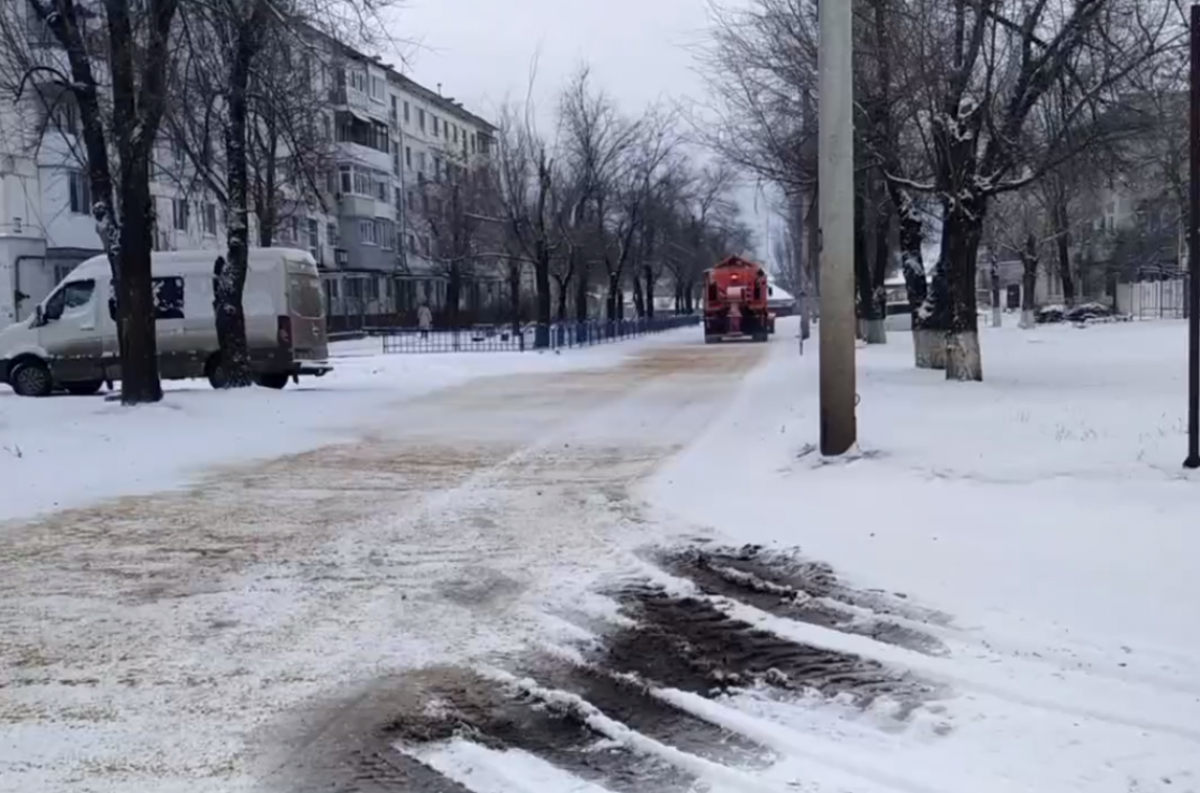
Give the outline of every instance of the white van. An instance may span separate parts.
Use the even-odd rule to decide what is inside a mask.
[[[0,331],[0,382],[8,383],[18,395],[45,396],[59,390],[82,395],[97,393],[103,384],[121,379],[110,265],[106,257],[96,256],[82,263],[38,306],[33,316]],[[289,379],[304,375],[321,376],[330,371],[323,294],[317,267],[309,252],[283,248],[251,249],[243,302],[249,351],[257,381],[263,386],[281,389]],[[165,379],[207,377],[216,388],[223,383],[215,324],[213,274],[217,250],[152,253],[152,267],[160,374]]]

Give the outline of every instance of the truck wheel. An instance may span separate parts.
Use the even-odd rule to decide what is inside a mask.
[[[281,390],[286,387],[289,377],[286,373],[263,373],[256,376],[255,380],[259,386],[275,390]]]
[[[39,360],[31,360],[16,364],[10,374],[9,381],[14,392],[19,396],[34,397],[47,397],[53,392],[53,380],[49,370],[45,363]]]
[[[715,344],[719,341],[718,337],[711,335],[705,335],[705,344],[708,345]]]
[[[753,335],[752,340],[755,342],[764,343],[769,341],[769,337],[767,333],[758,333]]]
[[[103,381],[86,381],[84,382],[65,383],[63,386],[68,393],[75,396],[91,396],[97,394],[104,384]]]

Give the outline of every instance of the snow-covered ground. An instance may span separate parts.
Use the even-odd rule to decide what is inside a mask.
[[[213,467],[293,453],[356,437],[365,424],[399,401],[491,375],[519,372],[548,372],[611,363],[652,342],[648,339],[560,354],[510,353],[402,355],[381,355],[378,338],[333,344],[334,372],[323,378],[306,378],[278,393],[257,389],[216,394],[204,380],[166,382],[167,397],[161,404],[129,410],[100,396],[84,398],[63,395],[41,400],[22,399],[0,384],[0,521],[87,504],[101,498],[154,492],[189,482]]]
[[[22,474],[29,450],[0,465],[23,488],[11,515],[46,511],[54,487],[82,506],[103,495],[145,494],[0,526],[0,791],[286,791],[328,789],[461,793],[771,792],[944,793],[1200,791],[1200,637],[1190,584],[1200,578],[1200,476],[1183,474],[1186,328],[1173,322],[984,331],[985,384],[959,384],[912,368],[909,338],[859,350],[861,454],[849,461],[823,461],[817,453],[816,338],[800,357],[790,321],[768,345],[704,347],[695,329],[577,355],[414,358],[349,356],[337,377],[298,392],[222,394],[186,387],[159,408],[126,412],[100,401],[0,399],[1,436],[41,437],[46,451]],[[126,429],[136,445],[162,455],[124,470],[91,428]]]
[[[1200,478],[1181,469],[1186,450],[1186,326],[1179,322],[990,330],[984,333],[985,384],[957,384],[911,368],[908,339],[859,351],[861,459],[827,465],[809,446],[817,443],[816,357],[792,358],[782,349],[752,376],[729,414],[653,482],[648,498],[674,516],[716,526],[738,542],[798,544],[806,557],[827,561],[850,583],[897,593],[954,618],[937,632],[951,656],[934,659],[866,642],[852,642],[852,651],[949,684],[956,694],[944,704],[950,732],[935,739],[916,730],[882,732],[868,719],[831,712],[826,720],[741,699],[732,706],[793,731],[779,736],[809,782],[848,767],[863,781],[858,790],[1132,791],[1200,789],[1200,623],[1194,588],[1200,577]],[[846,638],[807,631],[800,637],[820,646]]]

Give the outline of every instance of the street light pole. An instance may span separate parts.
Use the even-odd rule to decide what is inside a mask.
[[[1200,468],[1200,274],[1196,271],[1200,260],[1200,5],[1193,4],[1190,9],[1190,41],[1191,45],[1190,82],[1190,130],[1188,238],[1189,249],[1188,264],[1189,296],[1188,309],[1189,333],[1188,455],[1183,465],[1190,469]]]
[[[819,362],[820,389],[820,452],[827,456],[840,456],[854,448],[857,438],[855,407],[856,397],[855,371],[854,164],[852,51],[852,3],[847,0],[819,0],[819,138],[820,301]]]

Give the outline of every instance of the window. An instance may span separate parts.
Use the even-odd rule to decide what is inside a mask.
[[[439,137],[439,120],[437,116],[432,116],[432,133],[434,137]]]
[[[399,175],[401,170],[400,159],[400,154],[398,150],[393,151],[393,172],[395,175]]]
[[[477,151],[476,137],[473,133],[470,137],[471,148],[471,152],[474,153]]]
[[[53,105],[50,111],[49,120],[52,126],[61,133],[74,135],[78,134],[79,128],[78,110],[72,95],[68,92],[60,95],[53,100]]]
[[[382,250],[389,251],[395,247],[395,228],[394,223],[386,219],[377,219],[377,237]]]
[[[307,222],[309,243],[308,247],[311,254],[316,260],[320,261],[320,247],[319,222],[315,219],[310,218]]]
[[[406,166],[410,171],[412,168],[412,154],[411,147],[405,147],[405,156]]]
[[[338,226],[334,223],[327,223],[326,233],[328,244],[332,247],[336,247],[339,241]]]
[[[322,120],[322,138],[327,141],[332,139],[332,121],[328,114],[322,114],[321,118]]]
[[[392,122],[396,122],[398,118],[397,96],[390,96],[390,108],[389,117]]]
[[[376,229],[376,225],[374,221],[364,219],[359,221],[360,236],[360,240],[363,244],[372,245],[377,244]]]
[[[383,78],[379,76],[370,76],[370,98],[375,101],[382,103],[385,97],[385,82]]]
[[[339,170],[340,172],[340,176],[341,192],[345,193],[349,193],[353,192],[353,179],[351,166],[341,166]]]
[[[458,143],[459,137],[459,129],[456,124],[453,127],[453,139],[454,143]]]
[[[43,309],[43,317],[45,321],[55,321],[61,319],[64,314],[68,315],[90,304],[95,288],[95,281],[91,279],[75,281],[66,284],[47,300]]]
[[[189,210],[189,203],[185,200],[173,199],[173,226],[176,230],[188,232]]]
[[[371,134],[368,143],[370,147],[382,152],[388,152],[390,147],[389,134],[387,126],[376,121],[371,128]]]
[[[419,165],[419,169],[422,173],[427,170],[427,152],[420,152],[418,159]]]
[[[408,245],[409,251],[413,254],[417,254],[417,244],[415,235],[409,233],[408,238]]]
[[[152,278],[152,287],[155,303],[155,320],[184,320],[184,279],[180,277]]]
[[[359,71],[351,71],[349,74],[349,84],[352,89],[361,93],[367,93],[367,76],[365,72]]]
[[[69,170],[68,175],[70,209],[72,213],[90,215],[92,202],[90,191],[90,181],[82,171],[76,170]]]
[[[410,122],[410,105],[408,101],[403,101],[403,119],[406,125]]]
[[[390,192],[389,183],[386,179],[381,179],[376,181],[375,186],[376,187],[375,194],[376,199],[384,202],[388,201]]]
[[[418,108],[418,125],[421,130],[425,132],[426,126],[426,115],[424,109]]]
[[[397,210],[403,210],[402,195],[402,190],[398,187],[394,189],[395,206]]]
[[[215,203],[211,202],[204,203],[204,232],[209,235],[216,235],[217,229],[217,208]]]
[[[181,320],[185,318],[185,286],[183,277],[172,276],[172,277],[153,277],[151,283],[155,306],[155,320]],[[116,303],[113,287],[110,281],[108,304],[109,314],[115,321],[116,315]]]
[[[327,295],[331,298],[336,299],[339,297],[339,280],[332,278],[324,279],[324,284]]]
[[[422,236],[422,248],[423,252],[426,256],[430,255],[430,239],[426,236]]]
[[[442,158],[434,156],[434,175],[435,181],[440,181],[443,175]]]
[[[360,195],[369,196],[373,195],[372,181],[369,173],[358,169],[353,170],[353,181],[354,187],[353,192]]]

